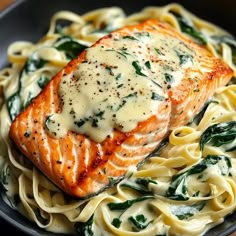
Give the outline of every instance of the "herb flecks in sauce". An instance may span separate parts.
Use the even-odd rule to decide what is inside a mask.
[[[47,122],[47,127],[51,134],[59,138],[65,135],[68,130],[87,135],[97,142],[103,141],[112,131],[115,128],[123,132],[129,132],[135,128],[139,122],[143,121],[156,114],[161,103],[169,101],[167,91],[170,87],[178,85],[183,78],[185,69],[191,66],[195,63],[194,56],[194,52],[180,40],[176,38],[155,33],[143,32],[138,32],[125,36],[121,36],[115,33],[103,41],[99,45],[87,49],[86,58],[78,67],[75,71],[70,74],[63,76],[59,89],[62,105],[62,113],[52,114]],[[103,114],[99,117],[97,114]]]

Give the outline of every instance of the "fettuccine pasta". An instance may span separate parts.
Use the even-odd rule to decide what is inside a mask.
[[[171,4],[161,7],[147,7],[141,11],[127,16],[123,10],[117,7],[104,8],[92,11],[82,15],[67,11],[61,11],[52,16],[48,32],[36,43],[19,41],[11,44],[8,49],[8,59],[11,66],[0,70],[1,101],[0,126],[0,143],[1,147],[0,166],[0,180],[3,199],[11,206],[40,227],[48,231],[68,234],[89,235],[123,235],[127,236],[176,235],[202,235],[215,226],[223,222],[225,217],[235,211],[236,207],[236,99],[236,87],[234,79],[224,88],[219,89],[203,110],[190,124],[175,129],[154,154],[145,163],[130,171],[123,180],[113,187],[87,200],[79,200],[65,194],[52,183],[17,150],[9,138],[8,133],[11,122],[30,102],[56,73],[83,50],[108,33],[121,27],[138,23],[151,18],[168,23],[176,29],[194,40],[216,56],[221,58],[233,69],[236,76],[235,57],[236,42],[229,33],[218,27],[197,17],[178,4]]]

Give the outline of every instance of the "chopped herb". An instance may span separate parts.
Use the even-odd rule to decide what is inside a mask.
[[[116,52],[125,58],[127,58],[127,56],[131,56],[133,55],[127,52],[127,48],[122,48],[116,51]]]
[[[138,75],[147,77],[148,76],[143,73],[142,72],[142,68],[139,63],[138,61],[134,61],[133,60],[132,65],[135,69],[136,74],[138,74]]]
[[[133,92],[135,93],[132,93],[122,98],[125,99],[133,97],[137,97],[137,92]]]
[[[193,56],[188,54],[184,54],[176,50],[176,53],[179,58],[180,62],[180,65],[183,65],[189,62],[189,60],[192,64],[193,62]]]
[[[75,125],[79,127],[82,127],[86,122],[87,121],[89,120],[85,119],[81,119],[79,120],[74,122]]]
[[[146,61],[145,64],[145,66],[149,69],[151,69],[151,65],[150,61]]]
[[[127,102],[125,99],[126,98],[128,98],[129,94],[128,96],[123,98],[122,100],[121,98],[121,103],[117,106],[111,106],[111,108],[113,111],[117,111],[121,109]]]
[[[119,88],[120,88],[124,86],[124,84],[120,84],[116,87]]]
[[[120,80],[122,78],[122,74],[120,72],[115,78],[116,80]]]
[[[155,92],[152,92],[151,99],[153,100],[164,101],[165,99],[166,98],[160,95]]]
[[[173,75],[169,74],[170,73],[166,73],[164,74],[166,82],[169,83],[173,83],[174,79]]]
[[[127,52],[127,48],[122,47],[122,48],[117,51],[119,53],[125,57],[126,59],[126,56],[131,56],[133,55]]]
[[[160,55],[164,55],[161,51],[160,49],[156,48],[154,48],[157,54]]]
[[[98,119],[97,118],[93,118],[92,121],[92,127],[98,127]]]
[[[123,35],[123,39],[137,40],[138,42],[138,39],[132,36],[128,35],[124,36]]]
[[[112,222],[112,225],[116,227],[117,228],[119,228],[122,222],[119,218],[114,218]]]
[[[104,68],[108,71],[110,75],[114,76],[114,74],[112,70],[112,67],[108,66],[107,66]]]

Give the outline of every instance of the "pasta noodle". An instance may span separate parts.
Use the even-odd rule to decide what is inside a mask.
[[[218,27],[197,17],[178,4],[171,4],[160,7],[148,7],[139,12],[127,16],[123,10],[117,7],[104,8],[92,11],[82,15],[66,11],[61,11],[52,16],[48,32],[37,43],[27,42],[15,42],[8,47],[8,57],[11,67],[2,69],[0,73],[1,100],[0,127],[0,145],[1,149],[0,164],[0,180],[3,198],[6,202],[40,227],[48,231],[70,234],[89,235],[124,235],[129,236],[136,235],[202,235],[210,229],[223,221],[225,217],[236,210],[236,125],[234,121],[236,117],[236,86],[233,79],[226,87],[219,89],[200,114],[190,124],[177,128],[170,134],[169,138],[153,156],[135,170],[131,170],[123,180],[113,187],[90,199],[84,200],[79,200],[66,195],[51,182],[15,149],[8,135],[11,122],[20,111],[24,109],[54,75],[83,49],[89,46],[108,33],[123,26],[131,25],[150,18],[154,18],[168,23],[206,48],[216,56],[221,58],[236,72],[233,50],[236,44],[233,38],[229,33]]]

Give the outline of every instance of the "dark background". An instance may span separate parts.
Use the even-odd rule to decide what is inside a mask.
[[[12,42],[18,40],[28,40],[34,42],[40,39],[47,30],[50,18],[56,11],[63,10],[70,10],[80,14],[96,8],[111,6],[119,6],[123,8],[127,14],[141,10],[143,7],[152,5],[160,6],[172,2],[176,2],[181,4],[187,9],[203,19],[210,21],[220,26],[235,35],[236,35],[236,0],[184,0],[186,1],[145,0],[141,1],[137,0],[57,0],[16,0],[16,3],[12,5],[0,13],[0,69],[7,65],[6,54],[7,46]],[[9,235],[16,235],[20,236],[27,235],[44,235],[51,236],[56,235],[40,229],[36,226],[29,222],[17,212],[9,208],[0,197],[0,228],[2,231],[0,235],[5,235],[4,232]],[[225,222],[209,232],[206,236],[226,236],[236,230],[236,214],[235,214],[226,218]]]

